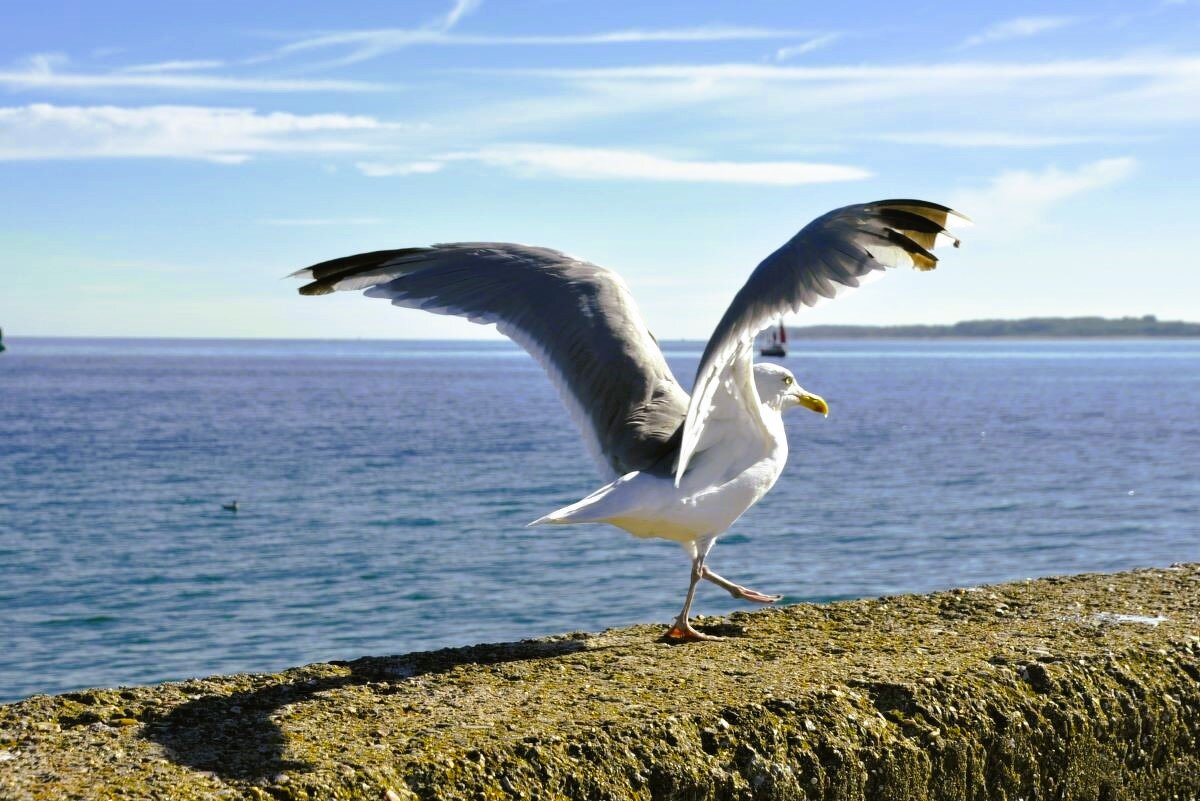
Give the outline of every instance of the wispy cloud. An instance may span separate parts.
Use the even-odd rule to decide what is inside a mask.
[[[925,91],[935,92],[941,89],[934,81],[972,82],[976,84],[982,80],[1031,80],[1041,78],[1072,79],[1142,77],[1158,77],[1200,74],[1200,56],[1150,56],[1107,59],[1058,60],[1037,62],[961,61],[893,65],[799,66],[748,63],[680,64],[587,68],[529,68],[492,71],[564,79],[687,80],[751,80],[781,82],[872,81],[885,79],[922,85]]]
[[[628,180],[674,182],[747,184],[782,186],[865,179],[872,174],[867,170],[852,166],[788,161],[776,162],[748,162],[679,160],[633,150],[536,144],[516,144],[495,146],[443,155],[435,161],[417,163],[424,166],[454,162],[474,162],[510,170],[522,175],[538,177],[544,176],[588,180]],[[413,165],[360,164],[358,169],[370,176],[403,175],[432,170],[412,170]]]
[[[1115,58],[1035,61],[952,61],[898,64],[802,65],[763,63],[678,64],[580,68],[530,68],[498,72],[558,83],[564,87],[556,106],[549,104],[542,111],[552,114],[602,115],[685,106],[705,110],[722,119],[737,119],[741,137],[764,136],[786,120],[802,121],[810,137],[845,136],[849,131],[892,130],[914,118],[955,120],[959,125],[1034,130],[1084,130],[1097,135],[1089,126],[1102,126],[1108,134],[1115,130],[1149,131],[1165,122],[1200,121],[1200,56],[1188,54],[1131,56]],[[968,120],[953,111],[957,102],[972,102],[975,107]]]
[[[395,50],[417,44],[440,43],[460,21],[480,5],[481,0],[454,0],[449,10],[443,15],[415,28],[392,28],[322,33],[315,36],[304,37],[263,55],[248,59],[247,63],[269,61],[296,53],[340,47],[350,47],[350,52],[338,59],[320,66],[332,66],[347,65],[372,59]]]
[[[392,162],[359,162],[355,165],[363,175],[371,177],[389,177],[428,174],[440,171],[445,165],[445,161],[426,160],[424,161]]]
[[[334,32],[300,39],[283,46],[258,60],[267,60],[303,52],[335,48],[349,48],[350,52],[331,63],[341,65],[360,62],[404,48],[421,45],[436,46],[578,46],[673,42],[696,43],[724,41],[769,40],[801,37],[807,35],[804,31],[749,27],[715,26],[662,29],[632,29],[580,34],[537,34],[487,35],[454,33],[438,28],[395,28]],[[809,49],[814,49],[826,43],[822,41]]]
[[[794,45],[779,48],[775,54],[775,61],[782,62],[827,46],[840,38],[842,34],[836,33],[829,33],[811,38],[804,42]]]
[[[245,78],[225,76],[201,76],[168,72],[131,71],[119,72],[61,72],[46,68],[31,70],[0,70],[0,86],[10,86],[14,89],[142,89],[215,92],[353,92],[380,91],[391,88],[383,84],[366,83],[361,80],[331,80],[308,78]]]
[[[1105,138],[1088,135],[1045,135],[991,131],[959,131],[947,130],[904,133],[886,133],[871,137],[879,140],[901,144],[924,145],[940,147],[973,148],[1034,148],[1063,146],[1111,141],[1111,137]]]
[[[969,37],[960,44],[959,48],[968,48],[994,42],[1030,37],[1071,25],[1077,22],[1077,18],[1064,16],[1027,16],[1002,21],[992,25],[980,33]]]
[[[203,60],[175,60],[160,62],[127,66],[120,69],[119,72],[130,73],[153,73],[200,70],[218,69],[226,65],[226,61],[213,59],[205,59]]]
[[[59,68],[67,63],[67,58],[58,54],[37,54],[15,69],[0,69],[0,85],[23,90],[41,89],[60,90],[131,89],[176,90],[182,91],[287,93],[302,92],[355,92],[376,91],[392,88],[381,84],[346,80],[306,79],[289,79],[212,75],[180,74],[186,70],[207,69],[221,64],[215,61],[176,61],[134,66],[130,68],[105,72],[64,71]]]
[[[953,205],[971,215],[979,225],[978,234],[985,237],[1007,237],[1045,223],[1054,207],[1078,195],[1102,189],[1117,183],[1131,175],[1137,164],[1131,157],[1118,157],[1091,162],[1072,170],[1050,167],[1039,172],[1015,170],[1002,173],[982,189],[959,193],[952,201]]]
[[[435,26],[443,30],[449,30],[455,27],[462,18],[471,13],[481,5],[481,0],[454,0],[453,5],[439,22],[435,22]]]
[[[376,225],[385,223],[385,219],[372,217],[359,217],[357,218],[271,218],[259,220],[261,224],[274,226],[293,227],[353,226]]]
[[[364,144],[346,135],[398,127],[367,116],[338,114],[300,115],[280,112],[262,113],[250,109],[185,106],[155,106],[132,108],[109,106],[58,106],[45,103],[0,109],[0,160],[33,160],[91,158],[175,158],[200,159],[217,163],[241,163],[260,153],[303,152],[327,153],[365,150]]]

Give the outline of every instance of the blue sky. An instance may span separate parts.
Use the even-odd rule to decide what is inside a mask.
[[[1200,4],[1191,2],[946,4],[744,2],[586,3],[569,0],[454,0],[400,3],[255,2],[18,2],[6,3],[0,58],[0,325],[11,335],[354,337],[479,337],[485,329],[357,297],[300,298],[282,275],[316,261],[360,251],[450,241],[494,239],[552,246],[617,270],[630,285],[659,337],[704,338],[755,264],[817,214],[842,204],[911,195],[956,206],[977,220],[934,274],[903,273],[791,319],[794,324],[950,322],[965,318],[1092,314],[1200,319],[1200,270],[1190,262],[1195,187],[1200,185]]]

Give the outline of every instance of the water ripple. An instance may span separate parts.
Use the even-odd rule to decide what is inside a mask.
[[[118,685],[223,672],[276,669],[295,664],[670,619],[681,604],[688,577],[685,554],[671,542],[640,541],[603,525],[531,530],[523,524],[596,488],[596,476],[564,409],[532,360],[506,343],[15,340],[0,361],[0,607],[0,700],[94,685]],[[1200,342],[820,342],[798,347],[786,364],[832,404],[829,419],[795,412],[786,418],[793,455],[776,488],[719,543],[710,560],[722,575],[795,602],[914,592],[1026,577],[1200,560],[1195,521],[1200,513]],[[701,350],[695,343],[665,343],[675,374],[692,376]],[[696,603],[703,614],[747,607],[706,585]]]

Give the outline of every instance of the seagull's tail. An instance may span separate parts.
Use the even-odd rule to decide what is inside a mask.
[[[598,514],[597,504],[590,496],[568,506],[560,508],[529,523],[526,527],[531,527],[543,525],[561,525],[590,522],[601,522],[609,515],[605,514]]]
[[[545,525],[563,525],[580,522],[598,522],[593,520],[589,521],[572,519],[570,513],[574,505],[554,511],[527,524],[527,528]]]
[[[561,525],[594,522],[604,522],[626,510],[628,493],[615,491],[624,485],[629,477],[637,474],[633,473],[600,488],[579,501],[554,511],[529,523],[527,527],[543,525]]]

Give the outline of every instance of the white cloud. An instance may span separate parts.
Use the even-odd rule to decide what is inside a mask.
[[[534,35],[454,37],[446,44],[523,45],[595,45],[629,43],[737,41],[789,38],[806,35],[803,31],[748,27],[722,26],[702,26],[698,27],[662,29],[636,29],[573,35]]]
[[[29,55],[18,62],[27,72],[35,74],[46,74],[51,72],[57,67],[65,66],[71,61],[66,54],[61,52],[40,52]]]
[[[1189,72],[1182,70],[1155,80],[1123,84],[1108,92],[1082,93],[1058,103],[1054,109],[1056,120],[1084,119],[1099,125],[1135,125],[1141,127],[1178,124],[1200,121],[1200,68]]]
[[[445,165],[443,161],[434,161],[429,160],[395,163],[373,162],[357,162],[356,167],[365,175],[371,177],[386,177],[403,176],[419,174],[429,174],[440,171]]]
[[[1011,19],[994,24],[978,34],[969,37],[961,43],[960,47],[967,48],[993,42],[1029,37],[1077,23],[1076,18],[1060,16],[1030,16]]]
[[[355,226],[384,224],[384,219],[371,217],[364,217],[360,218],[269,218],[258,221],[265,225],[289,227],[334,226]]]
[[[364,145],[343,135],[394,127],[370,117],[339,114],[299,115],[279,112],[261,113],[252,109],[185,106],[153,106],[134,108],[107,106],[59,106],[41,103],[0,109],[0,160],[148,157],[201,159],[218,163],[240,163],[261,152],[329,152],[362,150]]]
[[[694,81],[749,80],[769,82],[810,83],[841,81],[887,81],[914,85],[923,92],[935,93],[944,90],[947,82],[978,87],[979,81],[1000,80],[1147,78],[1200,75],[1200,56],[1153,57],[1059,60],[1039,62],[1008,62],[962,61],[924,64],[828,66],[792,66],[746,63],[703,64],[699,65],[677,64],[622,67],[509,69],[491,71],[567,80],[673,80]]]
[[[417,28],[392,28],[328,33],[303,38],[264,55],[248,59],[247,64],[271,60],[295,53],[341,46],[353,46],[351,51],[340,59],[322,66],[348,65],[371,59],[395,50],[415,44],[440,43],[448,37],[450,31],[466,16],[474,11],[480,4],[481,0],[453,0],[451,7],[445,14]]]
[[[800,44],[779,48],[775,54],[775,60],[781,62],[813,51],[826,46],[839,39],[841,35],[837,33],[831,33],[814,37]]]
[[[582,34],[541,35],[525,34],[498,35],[458,34],[437,27],[379,29],[339,32],[304,38],[283,46],[272,53],[252,60],[262,61],[302,52],[340,47],[352,48],[351,52],[332,63],[340,65],[361,62],[402,48],[420,45],[447,46],[577,46],[675,42],[699,42],[765,40],[792,38],[807,35],[802,31],[747,27],[717,26],[664,29],[634,29]]]
[[[1086,132],[1112,141],[1114,131],[1150,132],[1166,123],[1200,121],[1200,57],[1190,54],[1129,56],[1120,58],[1035,61],[958,61],[898,64],[796,65],[764,63],[674,64],[588,68],[544,68],[475,71],[471,74],[517,76],[561,83],[564,91],[532,111],[564,119],[625,114],[686,106],[713,113],[713,124],[727,131],[734,119],[741,139],[762,143],[790,120],[803,125],[810,139],[901,128],[915,118],[952,121],[953,127]],[[507,118],[505,107],[488,109],[498,119]]]
[[[905,133],[887,133],[873,137],[879,140],[900,144],[927,145],[941,147],[980,148],[1031,148],[1060,146],[1093,143],[1112,140],[1093,136],[1075,135],[1046,135],[1015,133],[999,131],[958,131],[949,130]]]
[[[221,60],[207,59],[205,60],[173,60],[153,63],[134,65],[121,68],[119,72],[128,73],[149,73],[170,72],[215,69],[225,66],[225,62]]]
[[[66,61],[62,58],[40,54],[29,58],[23,68],[0,70],[0,85],[20,89],[68,89],[81,90],[104,89],[137,89],[240,92],[353,92],[376,91],[390,88],[380,84],[347,80],[303,79],[285,79],[208,75],[180,74],[177,70],[196,69],[197,62],[167,62],[157,65],[137,65],[131,70],[96,73],[57,71],[57,67]],[[182,63],[191,63],[191,67],[177,67]]]
[[[462,18],[471,13],[480,6],[481,0],[454,0],[453,5],[446,14],[440,21],[435,23],[436,26],[443,30],[453,29]]]
[[[404,165],[358,164],[359,169],[368,176],[407,175],[416,172],[430,172],[448,162],[476,162],[533,176],[549,176],[587,180],[626,180],[773,185],[792,185],[864,179],[872,174],[861,168],[841,165],[798,162],[740,162],[683,160],[667,158],[632,150],[535,144],[495,146],[443,155],[435,161]]]
[[[1124,180],[1133,172],[1137,162],[1128,156],[1101,160],[1082,165],[1073,171],[1053,167],[1037,172],[1014,170],[999,174],[986,188],[960,193],[952,199],[952,205],[973,218],[978,226],[977,232],[980,237],[1009,237],[1045,223],[1054,207],[1075,196],[1104,188]]]

